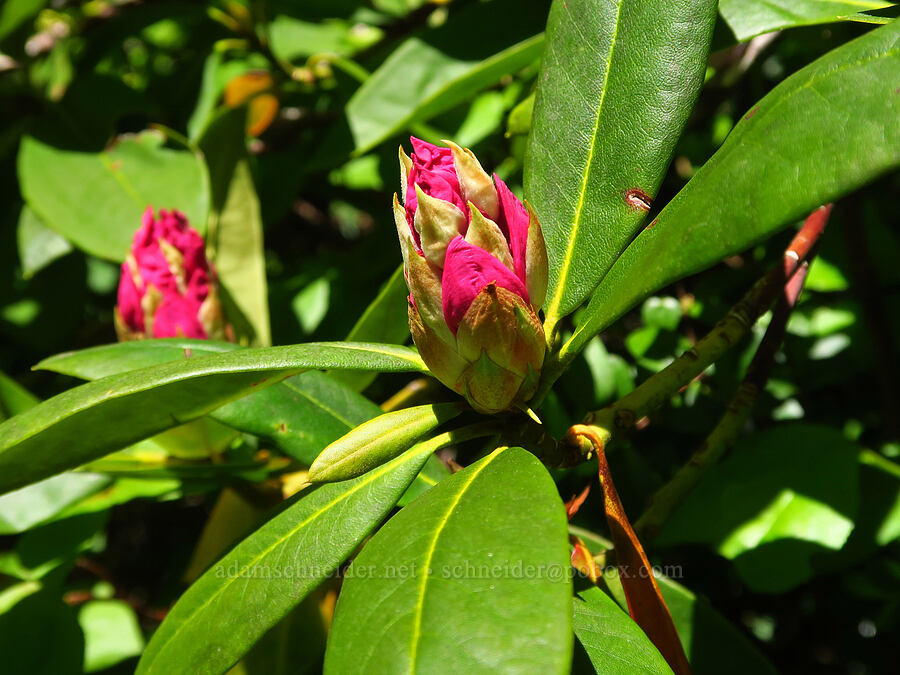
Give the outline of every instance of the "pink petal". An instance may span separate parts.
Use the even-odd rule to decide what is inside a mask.
[[[453,160],[452,151],[448,148],[439,147],[411,136],[414,151],[410,157],[412,161],[412,167],[408,175],[405,207],[407,219],[417,246],[421,245],[413,224],[417,203],[415,185],[418,184],[425,194],[453,203],[464,213],[468,215],[468,210],[463,199]]]
[[[500,209],[500,220],[498,224],[508,240],[516,274],[523,284],[526,283],[526,253],[529,223],[529,214],[524,206],[500,178],[494,173],[494,179],[499,199]]]
[[[136,285],[128,266],[123,264],[118,291],[119,312],[124,322],[135,332],[146,331],[141,300],[148,285],[152,285],[164,296],[154,316],[153,337],[169,337],[180,336],[207,338],[205,331],[197,318],[199,308],[208,295],[213,272],[206,258],[203,238],[189,225],[185,215],[176,210],[160,210],[158,218],[154,217],[154,207],[148,207],[143,214],[141,226],[135,234],[131,250],[141,283]],[[182,254],[185,286],[183,295],[159,244],[163,239]]]
[[[120,316],[125,324],[134,332],[141,333],[144,329],[144,320],[141,302],[142,293],[135,284],[129,266],[124,262],[121,267],[121,272],[117,296],[117,304]]]
[[[166,293],[154,316],[153,327],[153,338],[178,337],[204,339],[208,337],[197,316],[201,304],[193,300],[174,293]]]
[[[442,278],[442,305],[444,317],[451,331],[455,334],[462,319],[476,297],[488,284],[493,283],[518,295],[528,302],[528,295],[525,285],[505,266],[488,252],[465,241],[462,236],[457,236],[449,242]]]

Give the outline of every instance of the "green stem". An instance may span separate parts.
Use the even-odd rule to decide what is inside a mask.
[[[647,509],[635,524],[635,529],[641,537],[649,539],[657,536],[664,524],[711,468],[716,465],[740,435],[765,384],[779,348],[784,338],[789,317],[797,301],[808,270],[806,261],[788,282],[776,307],[771,321],[742,382],[717,425],[687,463],[679,469],[669,482],[651,496]]]
[[[664,369],[649,378],[627,395],[608,407],[588,414],[584,421],[585,425],[596,427],[599,438],[607,448],[617,431],[629,430],[640,419],[663,405],[670,397],[700,374],[733,346],[745,335],[760,316],[765,313],[775,299],[810,256],[824,229],[831,209],[830,205],[818,209],[810,215],[785,252],[781,264],[776,266],[753,286],[750,290],[708,334]],[[591,451],[580,441],[572,441],[580,444],[576,451],[589,456]]]

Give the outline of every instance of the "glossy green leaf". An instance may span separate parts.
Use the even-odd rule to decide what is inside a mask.
[[[407,307],[407,297],[409,293],[401,264],[383,286],[375,298],[355,324],[347,336],[347,341],[367,341],[391,344],[403,344],[409,339],[409,329]],[[365,389],[374,379],[377,374],[373,372],[353,371],[340,371],[332,374],[336,379],[358,391]]]
[[[763,33],[781,29],[847,20],[857,13],[892,6],[893,2],[863,0],[719,0],[719,11],[740,42]]]
[[[42,222],[88,253],[114,261],[124,261],[134,233],[141,224],[141,215],[149,204],[157,208],[175,208],[185,212],[193,228],[205,232],[210,200],[208,178],[201,156],[184,150],[174,150],[163,147],[164,137],[159,132],[149,131],[133,136],[126,136],[100,153],[79,152],[53,147],[30,135],[23,138],[18,159],[18,170],[23,196]]]
[[[333,376],[310,370],[215,410],[209,415],[214,419],[236,429],[259,436],[305,464],[310,464],[324,447],[366,420],[381,414],[381,409],[366,398],[334,380]],[[197,355],[234,351],[240,348],[230,343],[202,340],[164,339],[119,343],[56,355],[39,363],[36,367],[90,380],[158,364],[181,360]]]
[[[152,638],[138,666],[137,674],[182,672],[219,674],[227,671],[251,646],[340,565],[369,533],[387,514],[411,482],[435,447],[424,442],[387,464],[355,480],[325,485],[301,494],[301,498],[240,543],[209,570],[183,594]]]
[[[642,630],[617,603],[599,588],[594,586],[578,592],[574,600],[574,630],[580,644],[584,649],[596,673],[607,675],[671,675],[671,670],[663,657]]]
[[[23,278],[29,278],[58,258],[72,251],[73,247],[67,239],[55,231],[45,226],[30,207],[24,205],[20,214],[17,232],[19,255]]]
[[[752,588],[759,591],[780,592],[808,579],[812,574],[811,559],[819,553],[842,548],[853,529],[859,502],[858,445],[844,438],[840,431],[804,424],[779,426],[750,436],[739,442],[732,455],[709,473],[667,523],[657,541],[659,545],[692,542],[712,544],[721,555],[734,560],[739,573]]]
[[[334,482],[356,477],[396,457],[417,442],[426,434],[462,412],[461,405],[454,403],[415,406],[383,414],[358,426],[324,449],[309,468],[308,477],[311,482]]]
[[[366,343],[310,343],[301,345],[236,351],[195,358],[115,375],[74,388],[46,401],[0,425],[0,494],[76,466],[164,430],[200,417],[225,404],[305,370],[325,368],[361,368],[400,372],[423,370],[424,364],[415,352],[407,348]]]
[[[597,3],[591,0],[573,0],[553,3],[547,27],[547,42],[534,108],[525,173],[525,194],[541,221],[548,249],[550,277],[545,313],[550,327],[581,304],[592,292],[639,227],[665,173],[675,145],[703,82],[716,8],[714,0],[675,0],[661,4],[630,0]]]
[[[347,572],[337,605],[325,661],[325,673],[372,672],[441,672],[478,673],[519,672],[568,673],[571,656],[571,588],[565,514],[554,483],[539,461],[521,448],[502,449],[446,479],[404,508],[369,541]]]
[[[676,280],[706,268],[722,258],[741,251],[810,213],[813,209],[855,189],[900,163],[900,95],[900,21],[895,21],[835,49],[779,84],[744,116],[717,152],[625,251],[593,295],[578,330],[562,351],[571,353],[646,296]]]
[[[543,47],[543,35],[538,35],[543,21],[542,12],[533,6],[524,12],[516,0],[494,0],[459,9],[442,27],[409,38],[392,53],[350,99],[346,108],[347,118],[355,143],[357,154],[362,154],[415,122],[424,121],[470,98],[473,94],[539,58]],[[493,24],[498,16],[506,17],[503,33],[495,32]]]

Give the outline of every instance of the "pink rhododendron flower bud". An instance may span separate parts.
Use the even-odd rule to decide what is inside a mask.
[[[176,210],[160,210],[158,219],[149,206],[142,216],[142,224],[134,236],[131,249],[121,269],[116,312],[116,327],[120,340],[173,337],[216,339],[223,337],[223,321],[214,272],[206,257],[204,241],[197,231],[190,227],[184,215]]]
[[[526,403],[535,392],[546,349],[545,337],[538,314],[547,290],[547,254],[539,222],[532,211],[520,202],[500,178],[486,174],[472,152],[449,142],[442,148],[412,137],[413,154],[409,156],[400,148],[401,178],[403,205],[394,194],[394,213],[404,259],[409,295],[409,317],[412,336],[425,362],[440,381],[463,396],[480,412],[493,413]]]

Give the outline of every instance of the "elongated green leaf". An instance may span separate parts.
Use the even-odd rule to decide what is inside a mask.
[[[403,344],[410,336],[409,330],[406,299],[408,291],[401,264],[384,285],[378,294],[353,327],[346,339],[350,341],[367,341],[391,344]],[[336,379],[359,391],[365,389],[377,375],[373,372],[355,371],[339,371],[332,374]]]
[[[892,2],[865,0],[719,0],[719,11],[738,39],[743,41],[763,33],[786,28],[845,20],[859,12],[893,6]]]
[[[344,480],[358,476],[392,459],[406,450],[435,428],[460,414],[462,407],[455,403],[445,403],[416,406],[383,414],[358,426],[324,449],[310,467],[308,477],[311,482],[330,482]]]
[[[228,426],[258,436],[307,465],[311,463],[323,448],[366,420],[381,414],[381,409],[363,396],[335,381],[333,377],[316,371],[308,371],[212,411],[210,416]],[[118,343],[57,355],[44,360],[35,367],[89,380],[200,355],[233,351],[241,348],[231,343],[188,339],[164,339]]]
[[[525,192],[543,225],[550,266],[549,292],[545,306],[548,328],[581,304],[590,294],[638,229],[666,171],[671,154],[702,84],[716,10],[715,0],[676,0],[653,4],[640,0],[571,0],[554,3],[547,26],[547,45],[539,79],[525,169]]]
[[[520,448],[500,450],[446,479],[407,506],[371,539],[348,570],[338,603],[326,654],[325,673],[372,672],[423,672],[486,673],[513,672],[568,673],[571,654],[571,592],[565,514],[554,484],[538,459]]]
[[[0,425],[0,493],[17,488],[98,457],[164,430],[202,416],[222,405],[306,370],[324,368],[350,368],[383,369],[390,372],[404,372],[424,369],[424,364],[415,352],[407,348],[365,343],[311,343],[302,345],[237,351],[200,357],[111,376],[75,388],[46,401]]]
[[[225,672],[261,637],[331,573],[387,514],[422,467],[434,448],[433,444],[425,443],[414,447],[390,463],[352,481],[325,485],[306,493],[295,503],[247,538],[205,573],[178,601],[151,640],[137,668],[139,675],[180,672],[219,674]]]
[[[358,155],[364,153],[414,122],[423,121],[466,100],[474,93],[539,58],[544,38],[539,34],[543,21],[543,2],[538,8],[529,6],[524,12],[518,0],[494,0],[460,9],[441,27],[410,38],[397,48],[348,101],[346,112]],[[492,24],[498,16],[504,16],[504,31],[498,33]]]
[[[50,146],[33,137],[23,139],[18,159],[18,169],[22,192],[27,202],[45,225],[57,231],[86,252],[114,261],[124,260],[135,232],[141,224],[141,215],[149,204],[157,208],[175,208],[185,212],[192,226],[201,232],[205,231],[210,199],[208,177],[201,158],[194,153],[163,148],[163,135],[156,132],[145,132],[136,136],[124,137],[105,151],[98,153],[75,152]],[[78,182],[71,180],[72,176],[79,176]]]
[[[818,206],[838,198],[900,164],[900,95],[900,21],[894,21],[834,50],[783,81],[746,114],[720,149],[624,252],[592,297],[582,324],[563,351],[572,352],[646,296],[676,280],[703,269],[726,256],[741,251],[809,213]]]
[[[607,595],[597,587],[593,586],[578,593],[574,600],[574,631],[596,672],[612,675],[634,675],[639,673],[649,675],[671,675],[671,670],[659,652],[637,624]]]

